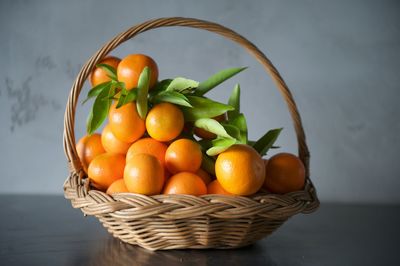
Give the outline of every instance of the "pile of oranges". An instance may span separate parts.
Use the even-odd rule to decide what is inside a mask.
[[[193,121],[187,121],[181,106],[167,101],[161,101],[149,106],[145,116],[141,116],[135,101],[130,101],[118,107],[118,100],[122,94],[117,89],[107,108],[108,123],[104,126],[101,133],[88,134],[79,140],[76,147],[83,169],[87,173],[91,186],[108,194],[121,193],[135,193],[147,195],[168,194],[186,194],[193,195],[216,194],[249,196],[261,190],[282,194],[303,189],[305,181],[305,167],[297,156],[287,153],[279,153],[267,159],[263,159],[261,154],[248,143],[233,143],[214,156],[207,156],[201,144],[202,140],[211,142],[217,138],[216,134],[195,126]],[[135,91],[139,85],[142,72],[145,68],[149,69],[148,85],[150,93],[158,83],[158,67],[154,60],[148,56],[140,54],[132,54],[121,60],[115,57],[107,57],[100,63],[115,70],[118,85],[124,87],[125,91]],[[111,81],[110,72],[103,67],[97,66],[93,71],[90,78],[91,83],[94,88]],[[226,121],[226,113],[212,118],[220,122]]]

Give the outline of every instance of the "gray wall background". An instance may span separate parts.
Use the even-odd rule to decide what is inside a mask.
[[[400,3],[395,1],[163,1],[39,1],[1,0],[0,5],[0,176],[0,193],[62,193],[62,184],[68,173],[62,146],[63,115],[69,89],[82,64],[104,43],[118,33],[135,24],[151,18],[166,16],[185,16],[211,20],[232,28],[252,41],[271,59],[291,88],[303,119],[310,149],[312,178],[323,201],[352,202],[400,203],[400,170],[399,155],[400,108],[398,103],[400,94]],[[297,152],[296,144],[292,126],[285,104],[270,79],[258,64],[240,47],[218,36],[197,30],[178,28],[154,30],[126,43],[113,53],[119,57],[132,53],[148,53],[159,63],[161,79],[181,75],[200,80],[223,68],[238,66],[249,66],[248,70],[222,86],[210,95],[225,102],[235,82],[240,82],[242,87],[242,105],[250,126],[250,137],[255,139],[268,129],[283,126],[284,131],[278,142],[282,151]],[[77,113],[76,130],[77,138],[83,135],[88,106],[80,106]]]

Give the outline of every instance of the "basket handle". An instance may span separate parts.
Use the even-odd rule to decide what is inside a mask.
[[[179,26],[201,29],[216,33],[229,39],[237,43],[246,49],[265,69],[275,83],[287,104],[293,122],[298,144],[298,153],[305,166],[307,179],[309,179],[309,151],[306,143],[306,139],[298,109],[290,91],[285,82],[271,62],[257,47],[245,38],[232,30],[215,23],[197,19],[177,17],[172,17],[168,18],[161,18],[147,21],[132,27],[126,31],[118,35],[108,42],[91,57],[81,69],[71,89],[68,100],[64,120],[64,150],[68,160],[70,171],[80,172],[83,169],[76,150],[74,129],[75,113],[79,95],[84,83],[95,66],[108,54],[114,49],[124,42],[143,32],[153,29],[164,27]]]

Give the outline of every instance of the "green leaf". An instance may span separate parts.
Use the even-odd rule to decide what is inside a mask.
[[[118,91],[115,89],[117,88],[116,83],[112,81],[110,87],[110,89],[108,95],[101,99],[106,100],[114,100],[117,98],[113,97],[118,94]]]
[[[185,106],[191,108],[192,108],[192,106],[189,102],[188,98],[183,94],[179,92],[175,91],[163,91],[153,96],[151,100],[153,103],[168,102],[178,105]]]
[[[248,131],[247,124],[245,116],[241,113],[237,115],[231,120],[228,120],[229,125],[235,126],[240,132],[240,142],[244,144],[247,144],[248,138]]]
[[[135,101],[137,98],[138,91],[136,90],[129,90],[127,96],[126,94],[125,103],[129,103]]]
[[[184,92],[189,91],[189,92],[193,89],[198,87],[199,83],[199,82],[181,77],[178,77],[174,79],[170,83],[166,89],[166,91],[173,91]]]
[[[237,74],[247,68],[248,67],[243,67],[241,68],[231,68],[223,70],[213,75],[206,80],[200,83],[195,92],[195,94],[200,96],[203,95],[212,89],[226,80]]]
[[[96,98],[93,105],[88,117],[87,124],[87,132],[89,135],[96,131],[101,125],[107,117],[112,100],[106,99],[105,99],[107,96],[115,93],[115,89],[110,86],[108,90],[103,90]]]
[[[228,124],[223,124],[224,129],[227,131],[230,136],[231,136],[239,142],[242,143],[241,140],[241,135],[240,131],[236,126]]]
[[[227,138],[231,138],[233,137],[229,135],[225,129],[219,122],[214,119],[208,118],[199,118],[201,119],[197,119],[194,124],[196,127],[201,128],[207,131],[215,134],[218,136]]]
[[[252,140],[248,140],[248,145],[249,145],[253,147],[256,142],[257,141]]]
[[[172,79],[164,79],[164,80],[157,82],[155,86],[149,91],[149,95],[152,96],[153,96],[162,91],[166,90],[169,85],[172,81]]]
[[[247,144],[251,146],[255,146],[253,145],[257,142],[253,140],[248,140],[248,143]],[[280,146],[276,146],[274,145],[269,148],[271,149],[277,149],[282,148]]]
[[[264,156],[267,152],[273,145],[282,130],[282,128],[277,128],[279,129],[274,129],[269,131],[265,134],[258,140],[252,145],[255,150],[262,156]]]
[[[115,87],[120,89],[122,90],[126,90],[126,87],[124,82],[114,81],[111,82],[115,85]]]
[[[232,92],[228,101],[228,104],[234,107],[234,110],[228,112],[228,120],[234,119],[236,117],[240,114],[240,85],[238,84],[236,84]]]
[[[236,140],[232,138],[218,138],[212,141],[213,145],[214,146],[209,149],[208,149],[206,153],[210,156],[214,156],[219,154],[223,152],[236,143]]]
[[[169,85],[172,81],[172,79],[164,79],[164,80],[157,82],[155,86],[150,90],[149,91],[149,101],[152,102],[153,102],[153,98],[159,94],[160,93],[164,92]]]
[[[182,107],[181,109],[183,112],[185,117],[185,121],[194,121],[201,118],[208,118],[215,117],[219,115],[223,114],[228,111],[233,110],[232,106],[213,101],[209,99],[204,97],[192,96],[187,95],[189,102],[194,108]]]
[[[215,161],[211,158],[205,154],[203,153],[201,168],[203,169],[210,174],[214,176],[215,176]]]
[[[139,115],[143,120],[146,117],[148,109],[148,94],[150,78],[150,71],[149,67],[146,66],[141,73],[139,77],[138,83],[137,102],[136,100],[137,110]]]
[[[90,135],[96,130],[92,130],[93,113],[93,109],[94,105],[93,105],[89,112],[89,114],[86,121],[86,131],[88,135]]]
[[[115,81],[117,81],[117,74],[115,69],[109,65],[105,64],[97,64],[96,67],[100,68],[106,72],[108,77]]]
[[[123,88],[120,92],[120,94],[117,105],[116,104],[116,108],[120,108],[124,103],[126,97],[128,93],[128,90],[125,88]]]
[[[90,99],[94,97],[99,95],[104,89],[108,89],[111,85],[111,83],[113,82],[109,81],[100,84],[92,88],[88,93],[87,98],[81,103],[83,104],[87,102]]]
[[[119,97],[117,106],[116,107],[117,109],[128,103],[135,101],[137,98],[138,91],[135,89],[131,89],[133,90],[123,90],[120,97]]]

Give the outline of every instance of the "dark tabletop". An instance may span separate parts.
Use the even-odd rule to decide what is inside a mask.
[[[151,252],[139,247],[122,243],[110,235],[95,218],[83,216],[81,212],[72,208],[67,200],[60,196],[14,196],[2,195],[0,199],[0,265],[165,265],[217,265],[221,266],[226,265],[400,265],[398,254],[400,250],[398,239],[400,235],[400,206],[366,205],[322,204],[318,211],[309,215],[295,215],[271,236],[251,246],[233,250],[180,250]]]

